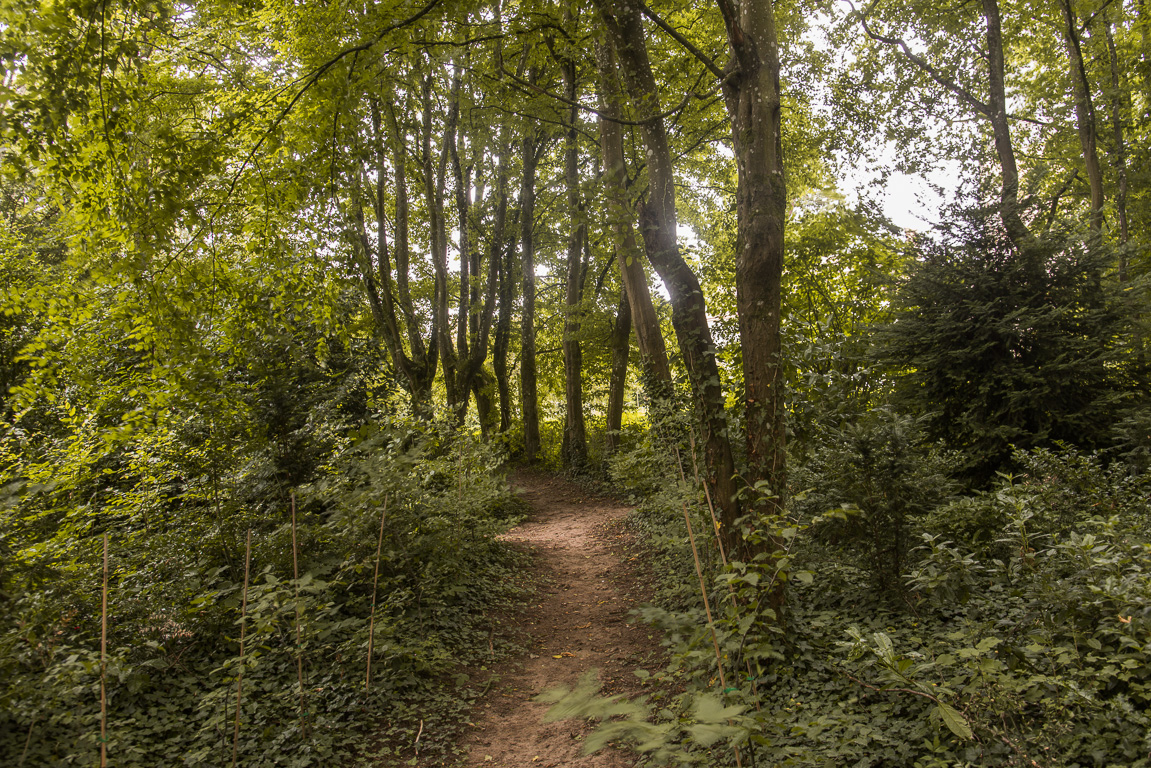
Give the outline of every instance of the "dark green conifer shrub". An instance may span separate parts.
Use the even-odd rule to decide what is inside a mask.
[[[897,291],[897,318],[881,330],[879,355],[903,374],[898,389],[900,403],[927,416],[928,434],[963,452],[965,475],[983,484],[1008,463],[1012,449],[1049,446],[1060,440],[1088,449],[1106,446],[1124,402],[1138,389],[1139,373],[1128,347],[1134,311],[1132,292],[1123,292],[1110,274],[1111,252],[1097,242],[1059,233],[1043,235],[1025,250],[1011,245],[994,218],[975,211],[932,238],[920,241],[913,270]]]

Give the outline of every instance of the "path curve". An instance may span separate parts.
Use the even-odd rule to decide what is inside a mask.
[[[637,695],[643,690],[633,670],[657,666],[661,647],[651,627],[628,622],[630,610],[651,598],[639,561],[641,551],[622,523],[631,508],[588,492],[557,475],[520,471],[511,480],[533,511],[525,522],[502,537],[532,554],[531,578],[535,588],[517,614],[506,618],[504,629],[527,634],[526,651],[496,667],[498,679],[473,709],[465,765],[501,768],[568,766],[575,768],[629,768],[637,762],[633,753],[609,748],[593,755],[583,755],[580,749],[591,728],[579,721],[541,722],[548,705],[532,701],[538,694],[561,685],[573,686],[588,669],[598,669],[605,693]]]

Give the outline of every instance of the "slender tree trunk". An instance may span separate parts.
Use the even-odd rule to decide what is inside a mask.
[[[514,235],[498,255],[499,261],[498,287],[499,297],[493,347],[493,369],[496,381],[499,404],[499,432],[506,433],[511,429],[511,394],[509,378],[508,360],[512,330],[512,306],[515,300],[514,262],[515,240]]]
[[[732,59],[723,87],[731,125],[738,174],[737,195],[736,290],[744,384],[744,415],[749,485],[765,482],[768,492],[757,499],[761,511],[773,516],[782,513],[786,489],[785,458],[785,407],[782,350],[780,334],[786,193],[782,147],[778,45],[771,0],[743,0],[737,10],[721,2]],[[746,559],[756,553],[729,530],[726,545]]]
[[[565,462],[574,469],[580,469],[587,465],[588,456],[583,407],[582,374],[582,350],[578,336],[581,326],[583,282],[582,257],[586,228],[582,206],[578,168],[578,138],[577,129],[578,111],[573,105],[569,110],[564,160],[569,222],[567,257],[564,334],[562,342],[565,374]],[[566,95],[569,102],[574,102],[577,94],[576,63],[570,59],[563,62]]]
[[[1105,199],[1102,169],[1099,161],[1097,149],[1097,128],[1093,101],[1084,62],[1078,29],[1078,18],[1071,0],[1061,0],[1060,4],[1063,15],[1063,35],[1068,56],[1079,138],[1090,189],[1091,199],[1090,227],[1096,233],[1101,232]]]
[[[1113,139],[1113,161],[1117,176],[1116,208],[1119,227],[1119,240],[1121,245],[1126,245],[1129,240],[1129,228],[1127,212],[1128,184],[1124,116],[1128,111],[1127,92],[1123,86],[1113,32],[1112,24],[1109,20],[1105,25],[1110,70],[1111,90],[1111,123]],[[1125,251],[1121,249],[1119,269],[1119,279],[1124,282],[1127,278],[1127,257]]]
[[[524,432],[524,454],[527,462],[533,462],[538,458],[541,448],[537,388],[535,312],[536,294],[534,240],[536,167],[537,163],[535,130],[527,125],[522,143],[521,221],[522,281],[523,305],[521,323],[521,345],[520,378],[521,413]],[[534,71],[529,74],[529,83],[536,79]]]
[[[395,197],[394,248],[396,295],[397,303],[403,315],[414,374],[413,408],[417,415],[427,419],[432,417],[432,387],[438,365],[438,348],[433,327],[430,343],[426,345],[421,333],[425,320],[417,313],[411,297],[409,279],[410,266],[409,229],[409,204],[407,178],[407,135],[400,127],[394,103],[388,103],[386,112],[391,136],[395,174],[394,193]]]
[[[622,422],[630,348],[630,340],[632,320],[630,305],[625,291],[622,287],[615,321],[611,335],[612,360],[606,418],[606,446],[609,453],[616,451],[619,445],[619,434],[622,427]]]
[[[457,215],[457,235],[460,264],[455,347],[458,362],[456,387],[457,399],[452,405],[453,417],[457,425],[462,426],[466,420],[469,400],[468,392],[474,389],[472,361],[469,348],[469,332],[473,313],[472,294],[472,272],[475,267],[474,258],[475,248],[472,243],[470,198],[472,182],[472,165],[464,167],[460,159],[457,137],[454,132],[445,136],[450,155],[455,184],[455,199]]]
[[[647,150],[649,189],[647,200],[641,203],[640,221],[646,254],[667,288],[672,303],[672,321],[697,403],[705,453],[707,480],[714,490],[712,495],[720,509],[722,527],[731,532],[740,513],[733,457],[728,435],[723,396],[714,344],[707,318],[706,303],[697,277],[683,258],[678,246],[673,170],[667,133],[661,114],[659,95],[648,57],[643,27],[637,6],[611,4],[604,0],[597,0],[631,100],[642,120],[641,129]]]
[[[458,69],[451,87],[451,103],[445,127],[445,143],[437,162],[433,159],[430,139],[434,108],[431,93],[433,74],[428,72],[423,83],[423,174],[429,221],[429,235],[434,272],[433,326],[438,353],[441,360],[449,410],[455,414],[461,397],[457,389],[457,360],[451,337],[451,325],[449,317],[449,289],[447,263],[447,234],[444,206],[445,174],[449,149],[447,141],[454,139],[458,121],[461,82]]]
[[[1009,127],[1005,90],[1005,69],[1001,19],[998,0],[983,0],[988,50],[989,89],[988,116],[992,124],[995,146],[1000,165],[1002,178],[1000,214],[1009,238],[1021,250],[1030,246],[1032,239],[1031,232],[1021,218],[1019,200],[1019,174]]]
[[[610,46],[599,42],[596,47],[601,115],[599,123],[604,169],[603,179],[609,223],[614,235],[617,258],[626,297],[630,305],[630,315],[635,328],[643,373],[643,383],[651,402],[658,403],[668,399],[671,393],[671,376],[664,339],[657,314],[651,297],[643,264],[643,254],[636,241],[633,224],[634,212],[628,193],[628,178],[621,125],[612,119],[622,116],[622,95],[620,91],[613,52]]]

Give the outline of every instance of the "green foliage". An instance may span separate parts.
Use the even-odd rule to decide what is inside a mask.
[[[230,759],[237,677],[243,671],[240,756],[247,765],[340,765],[360,757],[381,716],[395,723],[386,750],[409,750],[426,702],[444,713],[435,739],[424,739],[424,756],[450,756],[459,711],[443,703],[476,696],[450,675],[461,664],[489,651],[485,612],[508,597],[507,570],[515,560],[493,537],[515,521],[520,509],[496,471],[503,458],[467,438],[400,422],[349,429],[339,408],[323,408],[340,389],[308,410],[305,448],[320,456],[298,491],[300,580],[292,580],[293,548],[284,484],[259,479],[279,477],[280,459],[256,442],[247,455],[212,456],[191,424],[105,446],[98,432],[76,433],[51,466],[72,470],[55,483],[37,482],[9,500],[0,520],[0,598],[5,608],[0,626],[0,730],[20,737],[0,741],[0,761],[15,764],[27,750],[27,765],[59,765],[92,758],[98,746],[99,534],[110,532],[112,577],[109,599],[109,750],[117,765],[219,765]],[[245,654],[238,656],[245,532],[253,530],[252,581],[247,598]],[[364,695],[365,652],[373,602],[375,647],[371,696]],[[386,514],[378,591],[371,592],[380,515]],[[304,715],[296,675],[297,652],[305,663]],[[294,641],[297,610],[302,617],[302,646]]]
[[[776,573],[787,575],[789,606],[784,627],[757,601],[771,581],[761,569],[738,563],[722,570],[707,551],[706,512],[691,493],[686,498],[703,551],[714,622],[708,625],[697,593],[680,508],[682,493],[656,495],[637,511],[636,522],[648,535],[657,567],[669,576],[660,593],[661,606],[644,607],[639,615],[661,630],[671,658],[666,670],[636,672],[654,688],[637,701],[598,697],[593,684],[549,694],[553,717],[601,718],[596,743],[629,742],[656,764],[734,765],[737,745],[744,763],[790,766],[1147,766],[1151,688],[1147,652],[1151,645],[1151,542],[1148,538],[1149,479],[1075,450],[1018,452],[1014,461],[1026,471],[976,495],[950,500],[940,455],[923,451],[907,418],[876,412],[820,450],[805,478],[817,486],[793,502],[808,524],[773,529],[790,544]],[[904,554],[904,600],[891,601],[847,537],[855,520],[839,512],[810,517],[842,493],[883,484],[894,505],[905,504],[907,535],[922,545]],[[694,706],[704,700],[728,716],[699,730]],[[719,691],[712,628],[728,675],[727,689]],[[880,459],[862,462],[866,448]],[[889,477],[882,462],[896,462]]]
[[[980,212],[946,233],[942,241],[923,240],[913,271],[899,289],[897,319],[880,332],[880,354],[903,372],[898,391],[903,403],[928,416],[928,433],[963,453],[965,474],[984,483],[1009,460],[1012,447],[1030,448],[1062,441],[1088,448],[1105,446],[1124,399],[1138,389],[1132,376],[1139,375],[1129,350],[1132,308],[1107,273],[1111,256],[1107,249],[1063,235],[1049,235],[1022,252],[1014,248],[988,218]]]
[[[911,537],[919,519],[954,492],[955,484],[948,475],[954,459],[936,446],[924,445],[917,422],[883,408],[865,414],[840,429],[827,430],[807,463],[793,471],[793,484],[806,490],[793,503],[799,516],[807,521],[820,515],[824,521],[812,528],[810,535],[823,544],[838,548],[843,562],[855,563],[870,573],[878,592],[899,592]]]

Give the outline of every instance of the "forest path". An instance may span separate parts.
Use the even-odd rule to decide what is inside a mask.
[[[633,670],[656,665],[662,651],[651,627],[626,623],[630,610],[651,597],[642,566],[641,548],[622,523],[631,509],[616,501],[596,496],[556,475],[520,470],[511,479],[533,510],[527,520],[502,537],[532,554],[533,565],[528,576],[534,591],[513,615],[504,618],[504,630],[526,635],[525,652],[496,666],[498,678],[473,710],[465,765],[501,768],[572,766],[580,768],[623,768],[635,765],[635,755],[624,750],[606,749],[593,755],[583,756],[580,749],[591,728],[581,721],[541,722],[549,705],[532,701],[538,694],[561,685],[573,686],[589,669],[598,669],[604,693],[638,695],[642,689]]]

